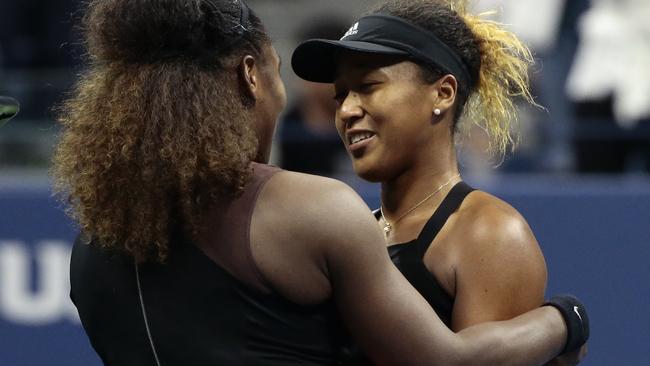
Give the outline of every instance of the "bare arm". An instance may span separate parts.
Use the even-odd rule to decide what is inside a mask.
[[[541,308],[509,321],[485,324],[470,328],[456,335],[446,327],[427,303],[396,269],[388,257],[382,235],[372,215],[360,198],[346,187],[342,187],[336,196],[339,201],[328,209],[336,211],[337,222],[328,238],[328,244],[324,246],[327,266],[334,296],[351,331],[360,344],[376,364],[425,365],[540,365],[559,354],[566,340],[566,328],[560,313],[552,308]]]
[[[452,314],[452,330],[458,331],[480,323],[510,319],[525,312],[539,307],[543,302],[547,276],[546,266],[542,253],[532,232],[523,217],[513,208],[503,202],[489,202],[481,207],[475,208],[468,208],[468,212],[460,213],[457,225],[460,230],[454,232],[453,240],[458,243],[454,274],[456,287],[454,306]],[[478,192],[491,201],[497,199]]]
[[[453,257],[457,261],[452,265],[455,288],[455,299],[452,314],[452,330],[457,332],[470,326],[486,322],[510,319],[540,306],[543,302],[547,276],[546,265],[540,248],[526,220],[513,208],[503,201],[482,192],[476,192],[468,201],[469,205],[461,211],[454,227],[460,229],[452,232],[450,236],[454,241],[456,252]],[[546,366],[565,366],[578,364],[586,354],[586,346],[550,361]],[[428,268],[433,268],[433,264],[427,264]]]
[[[349,269],[331,266],[334,295],[353,334],[367,353],[377,364],[426,365],[540,365],[559,354],[565,342],[565,326],[559,312],[552,308],[541,308],[509,321],[484,324],[469,328],[456,335],[443,324],[429,306],[394,267],[388,258],[382,259],[375,257],[372,262],[364,260],[354,263],[354,254],[346,253],[347,258],[341,259]],[[384,254],[384,247],[375,249],[376,253]]]
[[[263,273],[284,296],[300,303],[312,303],[331,296],[336,301],[346,324],[357,341],[376,364],[383,365],[540,365],[559,354],[566,341],[566,327],[559,311],[548,307],[541,308],[510,321],[484,324],[455,334],[445,326],[428,304],[392,264],[386,251],[383,237],[367,206],[349,187],[334,181],[290,173],[282,173],[275,176],[264,191],[277,198],[277,203],[267,199],[265,192],[260,199],[260,213],[267,211],[268,215],[254,215],[254,232],[259,230],[260,248],[268,248],[263,253],[254,247],[254,253]],[[257,226],[269,227],[260,230]]]

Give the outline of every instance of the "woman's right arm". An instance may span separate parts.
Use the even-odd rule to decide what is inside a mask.
[[[446,327],[429,305],[401,274],[390,261],[381,232],[365,203],[349,188],[341,184],[327,202],[321,202],[323,211],[328,213],[327,225],[331,230],[319,231],[323,246],[323,251],[333,294],[348,327],[356,340],[376,364],[425,365],[541,365],[560,354],[567,340],[567,328],[559,311],[552,307],[544,307],[534,310],[508,321],[486,323],[468,328],[457,334]]]

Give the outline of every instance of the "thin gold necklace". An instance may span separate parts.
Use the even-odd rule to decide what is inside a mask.
[[[383,205],[380,209],[380,213],[384,223],[384,227],[383,229],[386,236],[389,234],[392,229],[393,225],[397,224],[399,221],[418,208],[430,199],[448,185],[456,178],[460,177],[460,174],[457,174],[449,179],[449,180],[440,186],[410,209],[401,215],[391,224],[386,218],[383,213]]]

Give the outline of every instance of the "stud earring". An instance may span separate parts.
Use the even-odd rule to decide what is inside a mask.
[[[434,113],[436,116],[440,116],[442,112],[440,109],[436,108],[434,111]]]

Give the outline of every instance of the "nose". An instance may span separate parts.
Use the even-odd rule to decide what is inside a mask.
[[[357,121],[363,118],[364,114],[364,111],[361,105],[360,99],[358,93],[350,92],[341,103],[338,109],[338,118],[343,122],[346,127],[350,127],[352,125]]]

